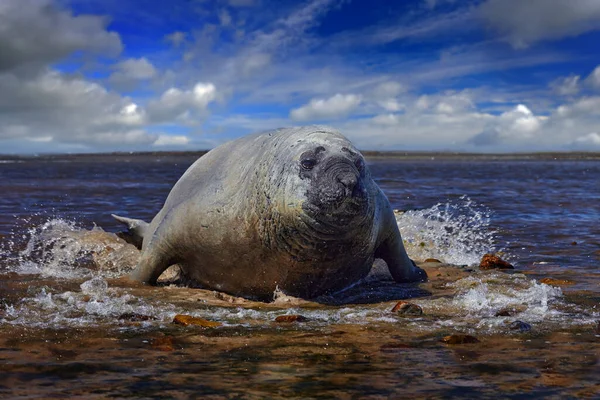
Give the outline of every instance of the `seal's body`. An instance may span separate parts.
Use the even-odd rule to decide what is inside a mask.
[[[310,298],[340,290],[366,276],[375,258],[384,258],[394,279],[399,282],[426,280],[426,274],[414,265],[405,252],[393,212],[387,199],[372,179],[362,156],[345,137],[330,128],[308,127],[283,129],[247,136],[217,147],[196,161],[173,187],[162,209],[150,223],[114,216],[129,226],[131,231],[143,238],[141,260],[129,278],[153,284],[169,265],[178,264],[186,276],[209,288],[248,298],[270,300],[276,287],[292,296]]]

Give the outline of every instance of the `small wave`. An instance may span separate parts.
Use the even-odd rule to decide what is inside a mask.
[[[13,236],[0,251],[1,256],[9,260],[9,270],[23,275],[36,274],[46,278],[79,279],[100,275],[106,277],[117,277],[131,269],[137,259],[137,252],[134,248],[123,241],[97,227],[90,230],[80,227],[76,222],[58,218],[51,218],[45,222],[28,229],[25,234]]]
[[[396,215],[396,219],[409,256],[417,260],[423,260],[429,258],[435,258],[447,263],[462,265],[476,265],[485,253],[497,251],[495,244],[496,231],[490,227],[490,220],[491,210],[470,200],[466,195],[455,202],[439,203],[425,210],[408,211]]]

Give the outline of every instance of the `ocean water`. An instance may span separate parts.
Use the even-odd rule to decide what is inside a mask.
[[[582,158],[461,156],[439,155],[372,157],[367,160],[371,173],[397,211],[397,221],[409,255],[428,270],[430,282],[419,285],[396,285],[379,262],[366,280],[337,295],[308,302],[274,293],[274,303],[262,304],[169,282],[157,287],[128,287],[116,279],[134,266],[138,252],[112,234],[123,228],[109,216],[113,213],[151,221],[176,181],[197,156],[189,154],[118,154],[78,156],[0,157],[0,273],[0,395],[38,397],[79,397],[253,398],[276,397],[374,398],[413,395],[421,397],[600,397],[600,161]],[[484,253],[497,253],[516,267],[513,272],[479,271],[477,266]],[[176,314],[185,314],[221,323],[218,328],[184,327],[171,323]],[[401,299],[420,305],[422,316],[403,317],[389,311]],[[440,340],[455,333],[476,336],[478,343],[451,345]],[[282,324],[273,321],[280,315],[306,316],[307,322]],[[433,257],[443,263],[422,262]]]

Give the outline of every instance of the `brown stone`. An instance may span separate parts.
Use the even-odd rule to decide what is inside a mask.
[[[462,334],[454,334],[452,335],[446,336],[441,339],[442,342],[448,344],[464,344],[479,343],[480,341],[475,337],[470,335]]]
[[[85,295],[82,297],[82,301],[85,302],[89,302],[91,300],[91,296],[87,295]]]
[[[174,318],[173,323],[185,326],[191,325],[205,327],[217,327],[223,325],[219,322],[211,321],[201,318],[178,314]]]
[[[276,316],[275,322],[282,323],[300,322],[304,322],[308,320],[307,318],[301,315],[282,315],[277,317]]]
[[[508,317],[514,315],[516,310],[508,308],[503,308],[505,309],[498,310],[495,315],[497,317]]]
[[[441,263],[443,262],[439,260],[434,258],[428,258],[423,261],[426,263]]]
[[[156,350],[163,351],[173,351],[174,349],[173,341],[172,337],[166,336],[165,337],[161,337],[152,339],[150,342],[151,347]]]
[[[539,280],[540,283],[543,283],[548,285],[559,286],[571,285],[575,283],[575,282],[563,279],[548,278],[544,278]]]
[[[136,322],[143,321],[156,320],[156,318],[155,317],[141,314],[133,313],[123,313],[125,314],[121,314],[118,318],[120,320],[126,320]]]
[[[423,311],[421,307],[415,304],[403,301],[399,301],[392,309],[391,311],[402,315],[418,316],[423,314]]]
[[[503,260],[499,257],[495,255],[487,253],[483,256],[479,266],[480,270],[503,269],[514,269],[514,267],[509,263]]]

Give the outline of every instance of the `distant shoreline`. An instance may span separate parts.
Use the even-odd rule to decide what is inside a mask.
[[[361,151],[366,158],[376,160],[383,160],[387,159],[394,160],[475,160],[479,161],[540,160],[556,161],[563,160],[579,160],[600,161],[600,152],[539,152],[517,153],[478,153],[411,151],[368,151]],[[96,153],[54,154],[25,155],[5,154],[0,154],[0,161],[79,161],[90,161],[111,158],[115,161],[122,160],[150,158],[169,158],[173,157],[180,158],[199,158],[210,150],[200,150],[198,151],[168,151],[146,152],[118,152]]]

